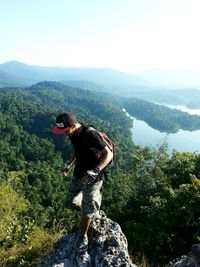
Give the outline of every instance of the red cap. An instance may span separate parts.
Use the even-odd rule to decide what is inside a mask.
[[[64,134],[67,128],[62,128],[62,129],[57,127],[56,125],[52,130],[53,133],[56,134]]]
[[[76,118],[73,113],[67,112],[69,113],[64,113],[57,116],[56,121],[56,125],[52,130],[53,133],[56,134],[64,134],[67,128],[68,128],[74,124],[72,123],[76,123],[77,122]]]

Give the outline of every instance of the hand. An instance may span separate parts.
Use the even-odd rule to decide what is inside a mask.
[[[82,183],[85,184],[90,184],[92,183],[97,179],[100,172],[99,166],[98,168],[97,166],[96,168],[92,170],[88,170],[85,175],[82,179]]]
[[[66,177],[70,168],[71,167],[67,164],[65,164],[63,170],[62,169],[63,175],[64,176]]]

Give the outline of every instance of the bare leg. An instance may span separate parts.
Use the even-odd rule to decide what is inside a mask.
[[[78,211],[81,211],[81,206],[73,203],[73,208]]]
[[[82,219],[81,224],[81,228],[82,236],[87,236],[87,233],[92,220],[89,218],[85,217],[83,218]]]
[[[79,211],[81,211],[81,207],[83,195],[81,190],[73,199],[72,202],[73,208],[74,208]]]
[[[82,217],[81,226],[80,240],[79,247],[79,252],[83,252],[87,251],[88,247],[88,238],[87,234],[91,221],[91,219],[86,217],[84,217],[83,219]]]

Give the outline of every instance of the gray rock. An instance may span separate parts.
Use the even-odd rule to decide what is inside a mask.
[[[197,245],[193,245],[190,252],[186,255],[182,256],[171,263],[170,262],[169,267],[200,267],[200,244],[195,244]]]
[[[93,220],[88,233],[89,244],[88,251],[81,254],[77,251],[78,233],[69,234],[63,237],[55,244],[53,252],[44,259],[41,262],[38,267],[113,267],[137,267],[132,262],[129,256],[128,251],[128,245],[127,240],[121,229],[119,225],[106,217],[105,213],[101,211],[99,216]]]

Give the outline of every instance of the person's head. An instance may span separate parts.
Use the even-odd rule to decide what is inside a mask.
[[[71,136],[74,132],[76,130],[76,126],[78,123],[76,118],[75,115],[69,112],[65,113],[63,113],[57,116],[56,121],[56,125],[52,130],[53,133],[56,134],[65,134],[69,136]]]

